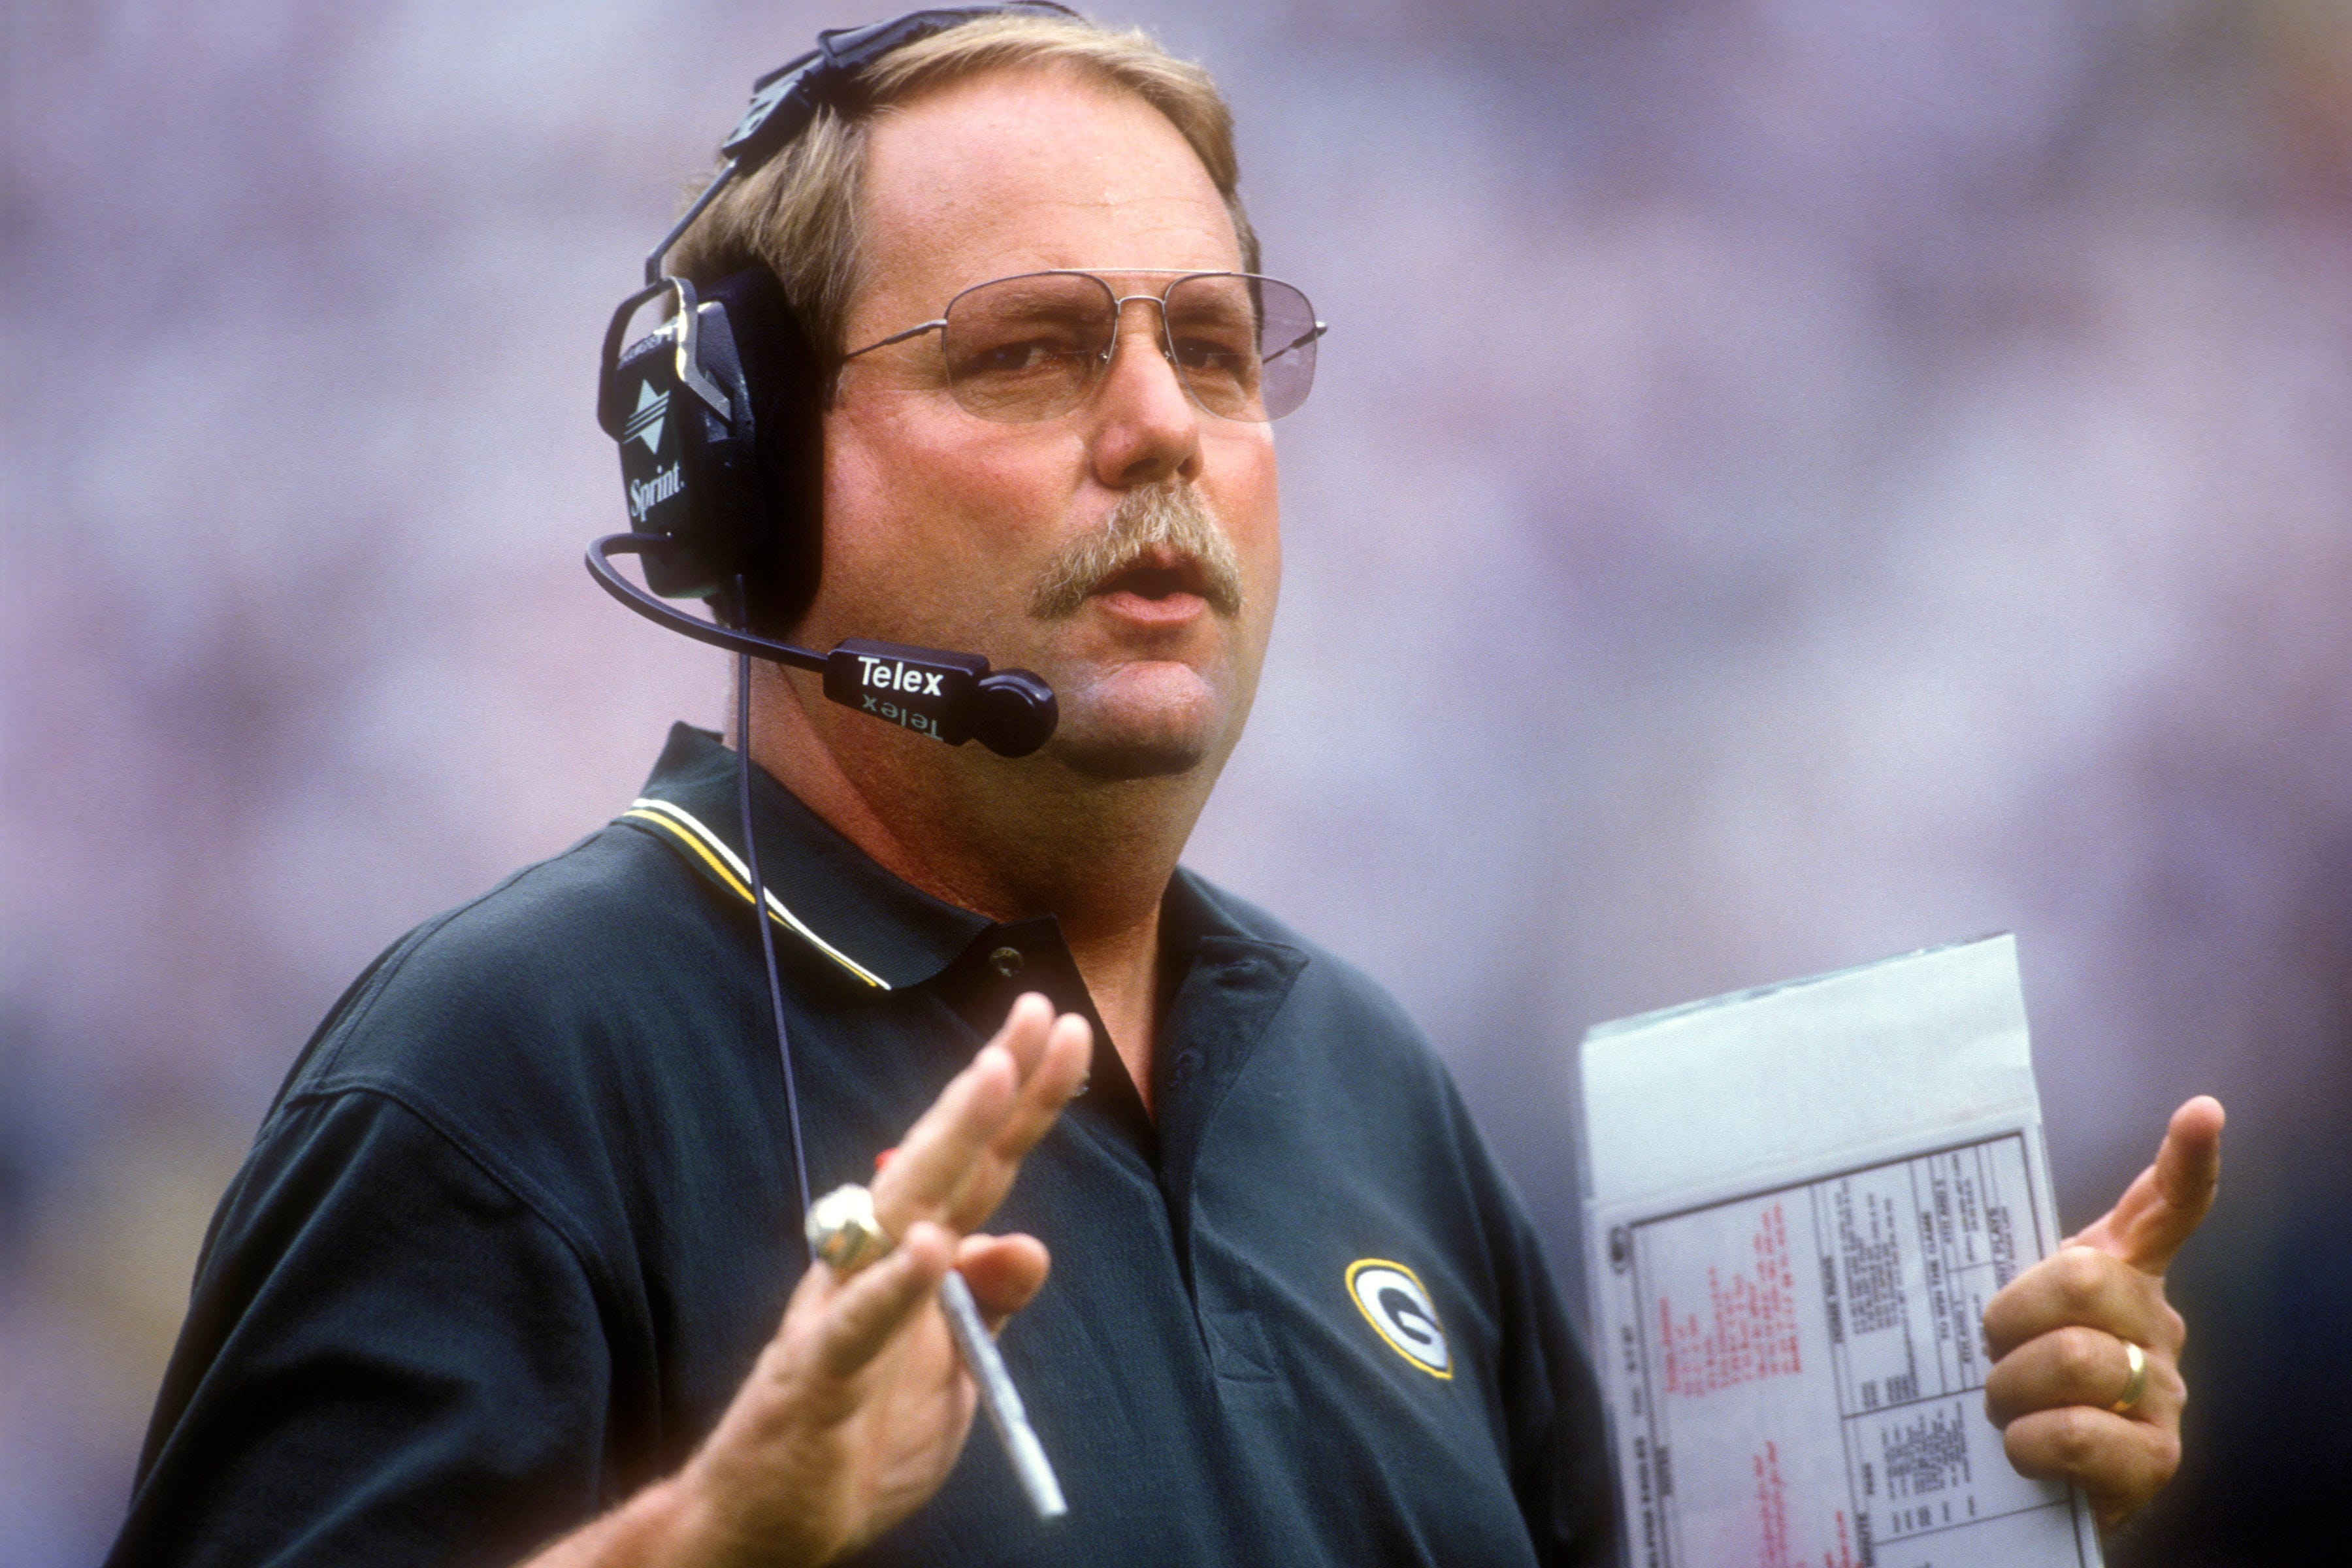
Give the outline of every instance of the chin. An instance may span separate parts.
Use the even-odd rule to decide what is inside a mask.
[[[1109,678],[1075,689],[1062,697],[1062,720],[1048,752],[1074,772],[1098,780],[1126,780],[1169,777],[1185,774],[1213,761],[1218,752],[1226,705],[1195,672],[1179,666],[1184,679],[1137,679],[1142,673],[1129,668]]]

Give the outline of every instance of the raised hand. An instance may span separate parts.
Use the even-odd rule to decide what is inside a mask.
[[[583,1568],[589,1564],[816,1564],[861,1547],[929,1499],[953,1467],[971,1424],[976,1395],[937,1302],[937,1288],[950,1266],[959,1268],[992,1325],[1020,1310],[1045,1282],[1050,1258],[1034,1237],[974,1235],[1008,1193],[1023,1158],[1045,1132],[1084,1078],[1091,1054],[1091,1028],[1076,1014],[1055,1018],[1043,996],[1023,995],[1004,1025],[908,1132],[872,1184],[877,1219],[898,1242],[888,1256],[846,1279],[818,1263],[799,1282],[779,1328],[714,1431],[681,1472],[534,1560],[532,1568]]]
[[[1984,1328],[1994,1363],[1986,1383],[1987,1405],[2013,1467],[2027,1476],[2064,1478],[2083,1488],[2103,1525],[2111,1529],[2142,1507],[2168,1482],[2179,1463],[2179,1418],[2187,1391],[2178,1367],[2186,1325],[2164,1297],[2163,1271],[2211,1205],[2218,1181],[2223,1111],[2218,1101],[2200,1095],[2175,1110],[2154,1163],[2137,1176],[2112,1209],[2008,1285],[1987,1305]],[[2132,1346],[2139,1349],[2145,1375],[2136,1379]]]

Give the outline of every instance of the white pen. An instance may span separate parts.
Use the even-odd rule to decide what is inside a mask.
[[[940,1298],[952,1333],[975,1380],[981,1403],[988,1414],[1022,1486],[1041,1521],[1057,1519],[1068,1510],[1053,1468],[1026,1415],[1024,1404],[961,1274],[950,1268],[940,1286]]]
[[[1053,1468],[1026,1415],[1024,1405],[961,1274],[950,1268],[939,1288],[940,1300],[956,1343],[975,1381],[980,1398],[1024,1489],[1041,1521],[1066,1515],[1067,1506]],[[870,1191],[855,1184],[835,1189],[809,1206],[806,1229],[814,1255],[845,1275],[866,1266],[888,1252],[894,1243],[875,1217]]]

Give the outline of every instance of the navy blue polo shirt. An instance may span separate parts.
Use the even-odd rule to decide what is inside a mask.
[[[740,848],[733,754],[707,733],[678,726],[640,800],[611,826],[404,938],[351,987],[295,1066],[212,1224],[113,1563],[406,1564],[511,1562],[677,1468],[713,1426],[769,1336],[803,1263],[782,1081]],[[1528,1226],[1431,1049],[1377,985],[1261,912],[1180,870],[1164,904],[1166,969],[1152,1118],[1101,1030],[1089,1085],[1031,1155],[992,1228],[1033,1232],[1053,1250],[1052,1279],[1001,1343],[1071,1504],[1062,1521],[1036,1521],[983,1423],[939,1495],[858,1558],[876,1564],[1552,1563],[1604,1560],[1611,1515],[1594,1383]],[[1053,919],[997,924],[892,878],[762,773],[753,800],[814,1190],[862,1179],[1029,988],[1095,1017]]]

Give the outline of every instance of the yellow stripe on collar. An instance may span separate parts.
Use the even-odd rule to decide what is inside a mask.
[[[622,818],[639,820],[658,827],[700,861],[721,884],[748,903],[752,901],[750,870],[739,855],[695,816],[669,802],[646,797],[634,801]],[[829,958],[870,986],[888,990],[888,983],[824,940],[782,903],[772,888],[765,889],[768,917],[799,935]]]

